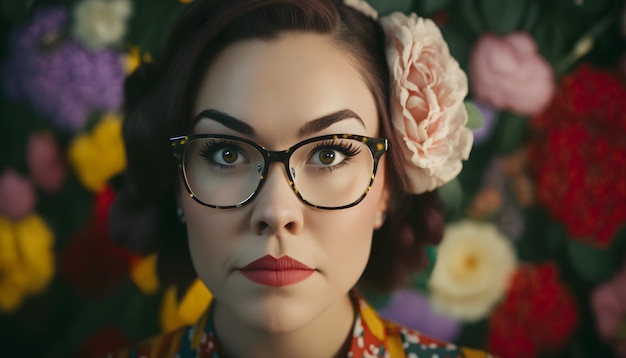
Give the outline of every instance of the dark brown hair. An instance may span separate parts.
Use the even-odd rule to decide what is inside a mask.
[[[270,41],[283,32],[294,31],[328,34],[350,58],[363,77],[376,101],[382,136],[389,138],[391,142],[387,158],[386,175],[390,189],[391,200],[385,225],[374,233],[372,253],[360,283],[383,292],[401,285],[410,273],[422,268],[426,261],[424,245],[438,243],[442,237],[443,225],[440,202],[435,192],[415,195],[404,192],[402,184],[405,180],[401,154],[394,146],[403,145],[394,133],[389,117],[389,85],[384,33],[376,21],[338,1],[328,0],[194,0],[182,13],[161,56],[152,64],[144,64],[126,82],[125,119],[123,129],[128,164],[125,173],[113,183],[117,196],[111,209],[110,222],[111,233],[116,240],[142,253],[159,252],[158,269],[160,277],[168,283],[186,284],[195,277],[188,249],[185,226],[176,218],[176,184],[179,173],[176,162],[170,152],[169,137],[190,132],[193,115],[190,111],[203,73],[217,54],[227,46],[239,40],[256,38]]]

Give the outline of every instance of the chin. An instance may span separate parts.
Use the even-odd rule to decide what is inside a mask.
[[[295,331],[309,323],[317,316],[311,302],[299,302],[296,298],[276,295],[271,295],[257,300],[253,303],[243,303],[245,307],[240,307],[238,311],[241,312],[239,316],[243,323],[253,330],[270,334],[281,334]]]

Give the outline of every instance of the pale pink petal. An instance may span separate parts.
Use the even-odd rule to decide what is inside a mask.
[[[488,34],[482,35],[477,42],[471,54],[470,68],[472,75],[472,86],[476,99],[488,103],[497,108],[509,110],[522,115],[531,116],[538,114],[550,103],[555,92],[554,76],[550,65],[541,56],[537,51],[536,44],[530,35],[522,32],[510,34],[504,37],[498,37]]]
[[[37,200],[35,191],[31,182],[22,176],[16,171],[12,169],[6,169],[0,176],[0,215],[14,221],[18,221],[25,217],[33,211]]]
[[[44,190],[50,192],[54,192],[60,189],[66,178],[66,167],[55,140],[51,134],[33,133],[29,139],[26,156],[27,156],[27,163],[30,175],[35,184]]]

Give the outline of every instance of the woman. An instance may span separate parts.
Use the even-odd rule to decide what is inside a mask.
[[[391,80],[385,54],[385,35],[372,9],[359,2],[352,6],[330,0],[196,1],[184,10],[163,55],[152,71],[145,67],[128,82],[124,134],[129,165],[112,211],[112,228],[117,237],[131,245],[159,251],[159,269],[163,276],[183,284],[192,278],[194,270],[215,297],[208,311],[198,324],[139,345],[130,355],[257,357],[405,356],[411,353],[445,356],[473,356],[479,353],[439,342],[378,318],[354,288],[357,283],[384,291],[398,286],[413,271],[419,268],[424,244],[440,241],[443,221],[434,188],[459,173],[460,159],[468,155],[472,135],[463,127],[468,116],[461,107],[467,84],[461,72],[458,84],[428,90],[439,96],[435,120],[421,131],[428,137],[423,141],[393,124],[391,115],[399,113],[390,97],[403,97],[401,89],[388,90],[398,77],[392,70]],[[420,166],[416,142],[423,152],[447,149],[444,162],[452,162],[453,169]],[[426,117],[431,116],[430,103],[412,103],[412,107],[422,108]],[[450,61],[445,45],[444,63],[431,63],[446,71]],[[451,131],[448,139],[435,136],[443,130]],[[412,118],[413,114],[401,115],[400,124]],[[383,23],[388,30],[398,18]]]

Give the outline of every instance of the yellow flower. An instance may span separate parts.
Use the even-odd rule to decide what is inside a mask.
[[[212,295],[201,280],[197,279],[188,289],[185,295],[180,302],[177,302],[177,288],[174,286],[169,286],[164,295],[162,304],[160,317],[162,330],[165,332],[169,332],[181,327],[195,323],[207,309],[212,298]]]
[[[138,46],[131,46],[128,51],[128,52],[125,56],[124,64],[125,66],[125,72],[128,74],[132,74],[139,66],[141,61],[148,63],[152,61],[152,56],[148,53],[144,53],[142,56]]]
[[[14,237],[14,230],[12,222],[4,218],[0,217],[0,269],[6,267],[12,267],[18,265],[19,260],[16,243]]]
[[[153,254],[141,259],[137,263],[132,266],[130,274],[131,279],[135,283],[142,293],[147,294],[153,294],[157,289],[159,284],[157,275],[156,274],[156,269],[157,255]]]
[[[472,321],[478,320],[487,316],[506,291],[517,264],[517,260],[512,245],[509,240],[502,235],[493,224],[474,222],[468,220],[449,225],[446,229],[444,238],[438,250],[437,260],[429,281],[430,295],[434,307],[442,313],[461,320]]]
[[[53,241],[53,236],[46,224],[38,215],[31,215],[16,223],[0,217],[0,312],[12,311],[18,307],[25,295],[38,293],[47,286],[54,272],[54,258],[52,249]]]
[[[69,150],[69,158],[75,169],[79,179],[85,188],[98,192],[104,188],[106,181],[123,170],[126,165],[125,152],[121,132],[121,118],[113,114],[109,114],[104,116],[96,126],[92,133],[81,135],[75,138],[71,144]]]
[[[16,239],[21,243],[20,248],[22,267],[28,277],[28,281],[24,284],[24,288],[27,293],[34,293],[39,292],[44,289],[52,277],[54,265],[54,257],[52,253],[53,237],[49,229],[43,220],[38,216],[32,215],[19,222],[15,227]]]
[[[9,278],[4,278],[0,282],[0,312],[10,312],[16,309],[20,304],[22,300],[24,295],[23,291],[19,285],[14,282]]]

